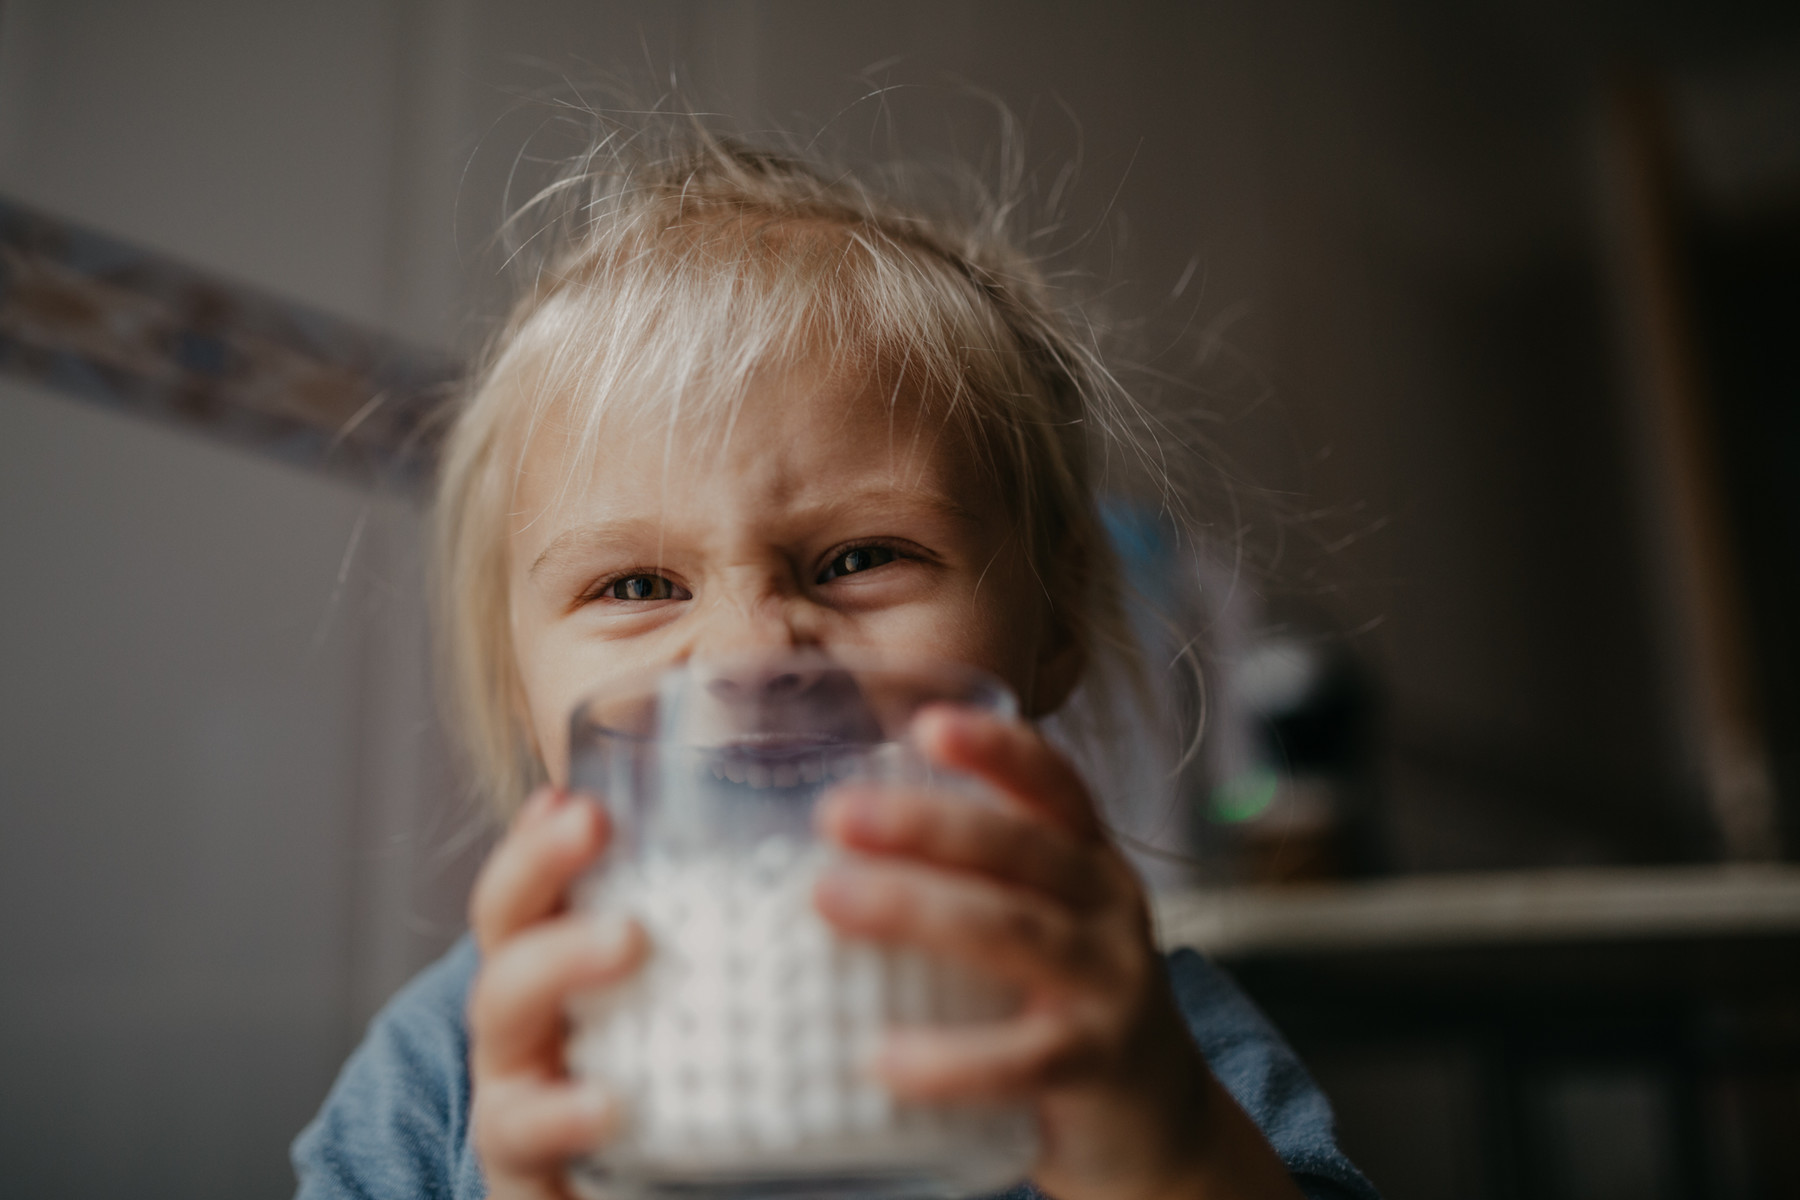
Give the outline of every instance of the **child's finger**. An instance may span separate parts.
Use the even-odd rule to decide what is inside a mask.
[[[597,1148],[617,1129],[621,1115],[619,1103],[596,1085],[521,1075],[484,1081],[475,1089],[472,1107],[472,1133],[485,1171],[490,1175],[539,1175],[562,1168],[570,1158]]]
[[[569,884],[602,851],[609,833],[606,818],[600,807],[578,796],[566,796],[551,802],[534,801],[491,853],[476,882],[470,901],[470,921],[479,947],[487,954],[519,931],[559,911]]]
[[[485,961],[471,993],[468,1010],[472,1069],[486,1076],[539,1067],[548,1048],[554,1048],[564,1033],[564,1006],[573,991],[615,983],[637,967],[648,945],[639,923],[619,916],[571,916],[540,925],[509,940]]]
[[[836,788],[820,805],[819,820],[822,830],[850,848],[914,857],[951,867],[978,872],[999,880],[1042,891],[1083,909],[1100,902],[1113,891],[1112,863],[1098,855],[1090,844],[1079,843],[1059,825],[970,803],[959,797],[925,789],[851,784]]]
[[[565,795],[553,786],[546,784],[537,788],[515,814],[509,824],[510,831],[538,824],[553,814],[565,799]]]
[[[1068,1072],[1082,1054],[1082,1038],[1071,1022],[1050,1012],[1036,1010],[1006,1021],[958,1026],[891,1029],[875,1062],[876,1073],[899,1099],[915,1101],[999,1101],[1031,1095]]]
[[[1023,985],[1062,984],[1073,978],[1105,977],[1109,968],[1072,910],[1040,894],[920,864],[863,859],[834,866],[822,874],[814,891],[819,912],[844,933],[885,942],[904,942],[950,957]]]
[[[1073,766],[1028,725],[975,710],[949,705],[932,705],[916,716],[912,730],[925,756],[933,761],[980,777],[1033,809],[1055,818],[1080,837],[1097,838],[1101,829],[1085,786]]]

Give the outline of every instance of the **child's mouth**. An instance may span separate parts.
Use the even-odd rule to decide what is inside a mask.
[[[710,750],[708,766],[715,778],[758,789],[816,785],[830,778],[842,778],[856,771],[856,757],[863,747],[831,736],[773,733],[742,736]]]

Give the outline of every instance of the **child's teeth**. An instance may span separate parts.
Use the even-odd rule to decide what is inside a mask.
[[[772,772],[766,764],[753,762],[747,765],[746,771],[748,784],[753,788],[761,789],[769,787],[772,781]]]
[[[716,759],[710,765],[710,770],[715,779],[724,780],[726,776],[725,770]]]
[[[810,756],[801,760],[798,768],[801,779],[807,783],[818,783],[823,779],[825,772],[825,763],[822,757]]]
[[[728,760],[724,767],[725,777],[732,782],[741,784],[746,782],[747,774],[746,764],[741,760]]]
[[[833,778],[840,779],[847,779],[856,773],[857,765],[854,756],[845,756],[833,760],[830,764],[829,771]]]
[[[774,785],[778,787],[792,787],[799,781],[800,771],[797,765],[790,763],[782,763],[774,766],[771,772]]]

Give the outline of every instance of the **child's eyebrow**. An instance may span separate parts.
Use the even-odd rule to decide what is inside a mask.
[[[816,503],[794,506],[783,516],[797,524],[809,525],[867,514],[874,516],[900,515],[908,509],[923,510],[971,528],[983,523],[980,514],[950,496],[934,490],[908,490],[897,493],[893,488],[856,489]],[[652,541],[660,545],[668,529],[658,521],[630,518],[588,523],[567,529],[554,536],[529,567],[526,575],[534,579],[568,559],[578,560],[612,547],[635,550]]]
[[[557,566],[562,560],[580,557],[615,546],[621,549],[641,547],[646,536],[660,540],[662,527],[656,523],[638,520],[628,520],[585,524],[567,529],[554,536],[529,567],[527,574],[534,579],[547,568]]]

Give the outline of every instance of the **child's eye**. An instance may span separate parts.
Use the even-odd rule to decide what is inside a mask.
[[[832,559],[821,573],[818,582],[823,583],[839,577],[870,570],[895,561],[898,556],[893,548],[877,545],[871,545],[851,548],[842,552]]]
[[[597,594],[598,598],[614,600],[644,602],[687,598],[686,592],[664,576],[651,574],[637,574],[618,578],[603,585]]]

